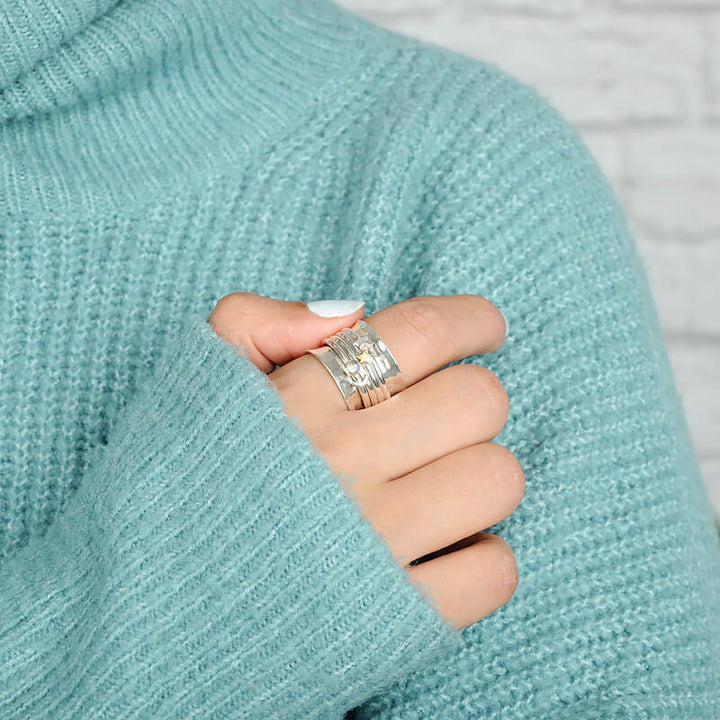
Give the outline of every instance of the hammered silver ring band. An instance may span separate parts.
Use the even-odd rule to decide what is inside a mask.
[[[307,350],[305,354],[311,354],[320,360],[333,379],[344,399],[349,410],[356,410],[372,407],[389,398],[406,387],[401,371],[394,357],[377,332],[363,320],[359,320],[351,327],[345,328],[322,340],[321,347]]]

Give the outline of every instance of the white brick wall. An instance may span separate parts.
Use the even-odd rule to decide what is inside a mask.
[[[720,250],[720,0],[336,0],[340,4],[378,24],[494,63],[537,89],[579,130],[616,190],[643,256],[663,325],[672,364],[711,499],[720,518]]]

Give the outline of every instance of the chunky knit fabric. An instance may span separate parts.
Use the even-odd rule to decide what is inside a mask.
[[[450,718],[719,718],[720,714],[720,551],[645,276],[621,210],[591,153],[547,100],[497,67],[377,28],[327,0],[10,0],[0,14],[0,719],[161,718],[343,718],[345,714],[366,720]],[[206,320],[219,297],[240,289],[286,299],[365,298],[367,314],[411,296],[477,292],[493,301],[509,318],[510,336],[499,352],[462,361],[485,364],[501,378],[511,399],[510,417],[497,440],[517,454],[527,477],[526,497],[518,510],[496,528],[516,553],[521,584],[508,605],[460,632],[451,627],[398,564],[258,368],[212,331]]]

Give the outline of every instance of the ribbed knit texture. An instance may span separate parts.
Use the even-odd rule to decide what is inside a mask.
[[[616,197],[584,143],[546,99],[496,66],[382,30],[326,0],[12,0],[0,13],[0,718],[75,720],[79,718],[344,718],[374,719],[720,718],[720,549],[642,265]],[[527,475],[526,499],[496,528],[516,553],[521,585],[507,606],[460,632],[450,627],[399,565],[257,367],[214,333],[205,320],[220,296],[242,289],[284,299],[365,298],[367,315],[409,296],[467,293],[486,295],[509,317],[510,336],[499,352],[463,360],[492,368],[510,395],[510,417],[497,441],[515,452]]]

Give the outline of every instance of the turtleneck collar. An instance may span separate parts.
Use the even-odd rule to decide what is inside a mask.
[[[121,0],[11,0],[0,8],[0,88],[7,92],[16,81],[59,48],[117,4]]]
[[[11,0],[0,8],[0,210],[8,211],[39,199],[47,209],[63,203],[97,202],[104,196],[120,198],[128,182],[137,184],[203,160],[208,152],[222,153],[230,144],[251,149],[285,128],[315,104],[324,91],[352,68],[381,53],[388,33],[329,0]]]

